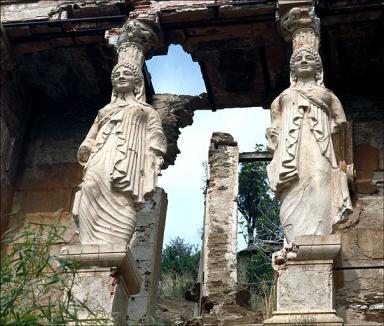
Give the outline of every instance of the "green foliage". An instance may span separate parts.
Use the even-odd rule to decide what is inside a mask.
[[[238,208],[241,214],[240,225],[244,231],[244,235],[248,245],[251,246],[262,243],[282,243],[282,230],[279,226],[279,203],[277,199],[270,190],[268,180],[266,169],[269,162],[257,161],[242,164],[239,176],[239,191],[237,200],[238,204]],[[256,151],[262,150],[262,145],[256,145]]]
[[[173,295],[180,296],[184,294],[185,290],[193,286],[197,278],[200,253],[197,246],[185,243],[186,242],[182,239],[178,237],[171,240],[169,244],[167,244],[162,253],[161,264],[161,287],[163,293]]]
[[[166,246],[162,253],[161,270],[162,273],[169,273],[175,275],[182,275],[189,274],[194,277],[197,277],[199,259],[200,257],[200,252],[197,246],[185,243],[183,239],[178,237],[172,240]]]
[[[274,310],[275,300],[275,289],[274,274],[271,264],[271,256],[272,252],[280,248],[283,243],[283,231],[280,225],[279,216],[279,212],[280,206],[279,202],[270,189],[266,169],[269,162],[260,161],[256,161],[242,164],[239,175],[239,192],[237,200],[239,212],[242,214],[239,223],[246,241],[248,245],[248,249],[243,251],[239,257],[242,261],[241,281],[247,285],[251,293],[251,305],[254,311],[260,311],[265,315]],[[256,145],[256,151],[263,151],[263,145]]]
[[[248,282],[256,284],[258,289],[261,288],[261,283],[270,283],[273,278],[273,271],[272,266],[268,260],[266,260],[264,253],[259,250],[255,250],[246,265],[246,277]]]
[[[93,325],[102,325],[106,324],[105,318],[101,318],[87,308],[86,302],[75,299],[72,294],[72,289],[77,271],[76,266],[67,262],[52,254],[55,245],[64,242],[63,235],[66,228],[57,224],[26,223],[20,228],[14,228],[5,233],[1,242],[1,269],[0,280],[1,284],[0,301],[0,325],[66,325],[71,322],[75,325],[81,325],[76,313],[80,310],[88,310],[90,317],[95,317]],[[101,308],[98,313],[103,314]]]

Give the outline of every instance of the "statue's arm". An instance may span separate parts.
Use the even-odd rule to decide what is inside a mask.
[[[157,111],[153,109],[150,115],[148,123],[147,135],[148,143],[149,144],[148,149],[158,156],[165,156],[167,149],[167,142],[162,126],[160,117]]]
[[[167,140],[164,133],[160,117],[156,110],[152,109],[149,117],[147,129],[147,154],[152,157],[156,166],[155,168],[159,174],[164,161],[163,157],[166,155],[167,149]]]
[[[266,133],[266,137],[268,142],[267,147],[270,151],[274,152],[277,148],[278,144],[279,133],[281,120],[281,118],[280,97],[278,97],[272,102],[270,110],[271,124],[269,128],[267,128]]]
[[[332,93],[332,100],[331,113],[332,117],[331,122],[331,129],[333,134],[338,132],[342,126],[346,123],[346,116],[343,109],[342,105],[339,99]]]
[[[88,159],[90,155],[98,132],[98,119],[97,116],[87,135],[85,139],[80,146],[77,154],[78,162],[82,165],[84,166],[88,160]]]

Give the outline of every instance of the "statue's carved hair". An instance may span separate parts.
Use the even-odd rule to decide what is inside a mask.
[[[294,65],[296,57],[300,54],[304,52],[310,53],[310,54],[314,56],[316,64],[316,72],[315,76],[316,82],[319,85],[323,86],[323,67],[321,58],[317,50],[313,48],[307,47],[302,47],[304,48],[299,48],[295,50],[291,56],[290,61],[290,76],[291,86],[295,86],[297,79],[297,77],[294,72]]]
[[[124,67],[128,69],[132,72],[135,79],[135,83],[134,94],[137,100],[144,102],[145,102],[145,98],[144,79],[141,69],[134,64],[129,62],[126,62],[118,64],[113,68],[111,75],[111,79],[113,87],[112,96],[112,103],[117,96],[117,92],[114,83],[114,77],[115,73],[119,68]]]

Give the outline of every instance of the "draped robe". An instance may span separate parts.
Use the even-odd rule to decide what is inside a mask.
[[[317,86],[307,90],[292,87],[284,91],[274,102],[271,107],[272,121],[271,127],[278,131],[278,140],[273,159],[267,168],[268,175],[272,190],[274,190],[281,201],[280,218],[287,242],[291,243],[297,235],[323,235],[332,233],[332,225],[338,223],[351,212],[351,207],[346,174],[340,170],[336,161],[332,140],[332,129],[337,125],[345,122],[345,115],[337,98],[329,91],[323,87]]]
[[[80,240],[82,244],[93,243],[91,244],[115,243],[121,241],[128,241],[134,231],[136,220],[136,210],[140,208],[146,199],[152,195],[156,186],[158,170],[158,156],[166,154],[166,142],[158,112],[148,105],[137,102],[121,105],[109,104],[99,111],[98,115],[86,138],[80,147],[85,146],[92,149],[91,154],[85,166],[78,209]]]

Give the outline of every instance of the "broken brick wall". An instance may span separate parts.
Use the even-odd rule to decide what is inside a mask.
[[[368,96],[357,97],[351,95],[342,102],[349,118],[353,123],[353,157],[355,172],[355,206],[353,214],[346,223],[341,225],[338,231],[342,237],[342,248],[341,255],[335,266],[336,288],[336,300],[338,315],[348,323],[360,324],[375,323],[380,324],[384,318],[384,308],[383,304],[384,288],[384,204],[383,192],[384,176],[384,103],[383,98]]]
[[[1,142],[1,234],[7,228],[9,216],[7,215],[11,210],[13,197],[15,189],[15,183],[22,151],[22,146],[25,132],[29,117],[30,107],[24,92],[22,80],[11,52],[7,46],[7,42],[2,32],[1,37],[1,87],[1,111],[0,120]]]
[[[24,98],[28,99],[31,115],[28,130],[24,138],[24,152],[19,156],[20,166],[17,176],[15,194],[13,202],[14,207],[19,207],[29,219],[36,221],[49,221],[57,211],[61,209],[62,224],[72,224],[72,218],[69,213],[74,192],[81,181],[82,169],[78,163],[76,156],[78,147],[85,137],[99,109],[108,103],[111,89],[110,82],[110,73],[111,67],[101,48],[97,46],[78,46],[58,49],[54,49],[18,56],[17,65],[25,92]]]

